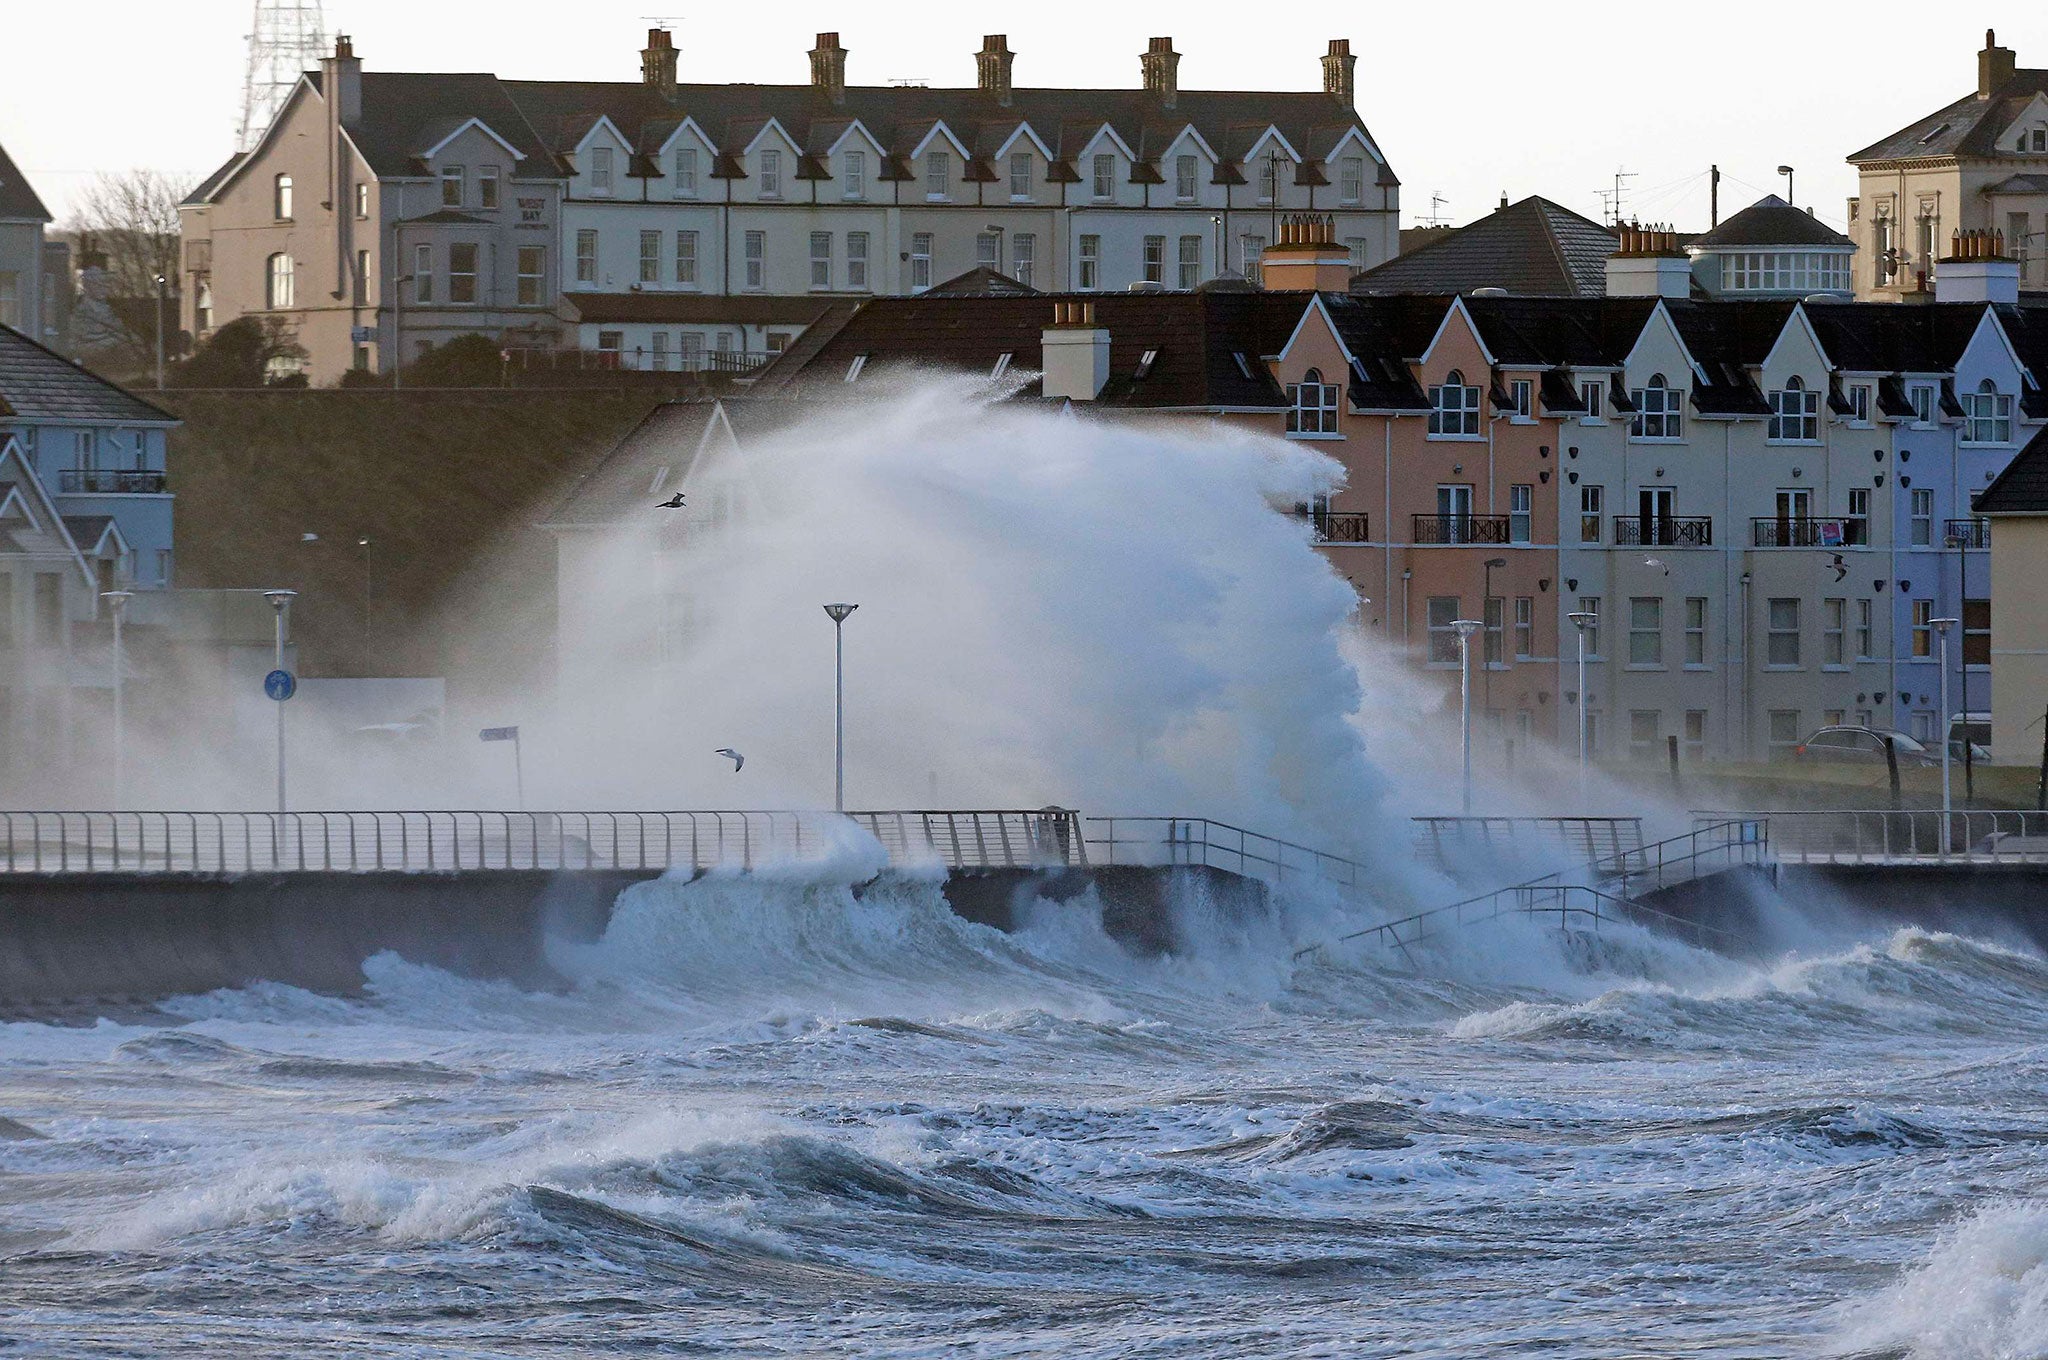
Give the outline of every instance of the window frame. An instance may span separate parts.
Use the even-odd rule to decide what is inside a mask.
[[[280,173],[273,176],[273,221],[288,222],[294,221],[295,197],[295,184],[293,176],[288,173]]]
[[[448,306],[476,306],[482,298],[481,276],[483,253],[481,245],[474,241],[451,241],[448,245]],[[458,260],[466,257],[469,268],[458,268]]]
[[[1711,615],[1710,596],[1684,597],[1682,620],[1683,632],[1682,666],[1688,670],[1705,670],[1710,668],[1708,645],[1709,623]]]
[[[766,231],[761,229],[745,230],[743,237],[743,288],[747,291],[766,291],[767,248]]]
[[[1076,261],[1077,271],[1077,288],[1082,291],[1095,291],[1100,285],[1101,236],[1097,234],[1084,234],[1079,236]]]
[[[1285,390],[1289,401],[1286,416],[1286,434],[1293,438],[1327,438],[1339,435],[1338,414],[1339,384],[1324,382],[1319,368],[1307,369],[1300,382],[1288,384]]]
[[[1653,374],[1645,385],[1632,391],[1631,398],[1637,409],[1631,416],[1629,437],[1634,442],[1680,442],[1684,437],[1684,410],[1685,388],[1670,385],[1662,372]]]
[[[1766,641],[1765,670],[1786,671],[1803,669],[1802,624],[1802,598],[1796,597],[1770,597],[1766,604]],[[1780,606],[1788,606],[1789,624],[1780,621]]]
[[[1098,152],[1091,155],[1091,200],[1097,202],[1112,201],[1115,196],[1115,156],[1113,152]]]
[[[934,234],[930,232],[914,232],[911,237],[910,256],[910,287],[913,294],[929,290],[933,285],[933,260]]]
[[[1632,670],[1665,670],[1663,627],[1663,597],[1648,597],[1630,597],[1629,602],[1627,669]]]
[[[672,264],[674,284],[679,287],[695,289],[699,284],[698,274],[699,258],[699,233],[694,229],[679,229],[674,232]]]
[[[783,196],[783,186],[780,148],[762,147],[757,156],[757,197],[763,200],[780,200]]]
[[[1443,383],[1431,386],[1428,391],[1431,404],[1426,435],[1428,440],[1469,441],[1483,439],[1481,407],[1482,391],[1478,386],[1465,383],[1462,370],[1454,369],[1447,374]]]
[[[1430,596],[1425,601],[1425,629],[1426,633],[1425,666],[1432,668],[1456,668],[1460,663],[1460,651],[1457,630],[1453,625],[1461,616],[1462,596]],[[1448,605],[1447,616],[1439,620],[1440,606]]]
[[[699,195],[698,164],[697,149],[693,147],[680,147],[675,150],[672,165],[671,189],[672,197],[682,199],[696,199]]]
[[[849,290],[864,292],[869,291],[869,254],[870,234],[866,231],[849,231],[846,236],[846,286]]]
[[[1178,153],[1176,157],[1175,197],[1178,203],[1188,203],[1196,201],[1199,196],[1199,157],[1193,153]]]
[[[1766,443],[1771,444],[1787,444],[1808,445],[1818,443],[1820,438],[1819,405],[1819,391],[1807,389],[1801,377],[1795,375],[1787,379],[1786,386],[1768,393],[1772,412],[1767,423]]]
[[[951,181],[950,152],[942,147],[928,149],[925,154],[924,175],[925,195],[927,202],[944,202],[950,200]]]
[[[515,252],[516,292],[517,305],[526,306],[546,305],[548,299],[546,284],[546,248],[544,244],[521,243]],[[530,261],[535,266],[529,269]]]
[[[265,286],[265,308],[271,311],[289,310],[295,308],[295,262],[289,251],[272,252],[266,259]]]
[[[1035,180],[1032,154],[1027,150],[1016,150],[1010,154],[1008,166],[1009,194],[1011,202],[1031,202],[1035,195]]]
[[[591,148],[591,162],[587,178],[590,197],[612,197],[614,188],[613,173],[613,147],[606,145],[598,145]]]
[[[810,231],[809,236],[809,291],[830,291],[833,286],[834,265],[833,234],[829,231]]]
[[[1604,516],[1605,512],[1604,485],[1596,484],[1581,484],[1579,488],[1581,504],[1579,515],[1580,519],[1579,540],[1580,545],[1597,545],[1605,542]],[[1589,537],[1587,532],[1589,525],[1592,531]]]

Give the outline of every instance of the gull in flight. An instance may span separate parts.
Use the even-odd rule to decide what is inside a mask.
[[[657,508],[671,509],[684,508],[686,504],[683,492],[677,492],[671,499],[658,504]]]
[[[1846,577],[1848,570],[1843,556],[1835,552],[1829,565],[1835,573],[1835,582],[1839,583]]]
[[[1643,562],[1644,566],[1661,570],[1665,575],[1669,576],[1669,567],[1659,559],[1654,557],[1646,557]]]
[[[720,748],[714,753],[734,762],[734,772],[737,774],[743,766],[745,758],[742,754],[731,748]]]

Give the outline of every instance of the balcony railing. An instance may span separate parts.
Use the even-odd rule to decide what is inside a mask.
[[[1420,545],[1503,545],[1511,542],[1511,517],[1506,515],[1445,514],[1418,514],[1413,516],[1413,543]]]
[[[1990,546],[1990,527],[1988,519],[1950,519],[1945,523],[1944,545],[1951,549],[1988,550]]]
[[[1638,516],[1616,516],[1614,526],[1614,542],[1616,546],[1712,547],[1712,517]]]
[[[160,494],[166,490],[166,473],[162,471],[99,469],[62,469],[60,473],[60,491],[68,493],[128,494]]]
[[[1366,513],[1338,512],[1325,512],[1310,516],[1316,539],[1320,543],[1359,544],[1370,542],[1369,520]]]
[[[1869,542],[1867,521],[1859,518],[1755,517],[1752,521],[1754,546],[1760,548],[1829,548],[1863,546]]]

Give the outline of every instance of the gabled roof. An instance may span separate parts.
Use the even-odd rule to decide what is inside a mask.
[[[951,296],[1036,295],[1039,290],[984,265],[949,279],[926,291],[925,296]]]
[[[203,205],[241,164],[246,153],[238,150],[233,153],[218,167],[189,191],[181,201],[181,206]]]
[[[1986,488],[1974,497],[1973,506],[1977,513],[1991,515],[2009,514],[2024,515],[2048,514],[2048,427],[2038,432]]]
[[[1978,325],[1985,305],[1980,303],[1938,303],[1909,306],[1843,302],[1807,302],[1801,305],[1830,361],[1841,371],[1901,374],[1946,372],[1954,367]]]
[[[380,177],[409,177],[423,173],[418,161],[433,145],[474,118],[523,157],[511,172],[513,178],[551,177],[556,165],[551,149],[507,91],[506,84],[490,73],[413,73],[364,71],[361,75],[361,116],[347,134],[371,169]],[[322,72],[309,72],[305,78],[316,93],[321,90]]]
[[[1353,280],[1354,293],[1469,293],[1481,288],[1501,288],[1519,296],[1598,297],[1606,293],[1605,263],[1616,247],[1616,238],[1607,228],[1544,198],[1533,196],[1431,240],[1415,250],[1365,271]]]
[[[24,220],[47,223],[53,219],[32,187],[8,155],[4,147],[0,147],[0,219]]]
[[[1820,222],[1807,211],[1795,207],[1776,195],[1770,195],[1724,220],[1717,227],[1690,241],[1690,248],[1697,251],[1710,251],[1729,248],[1822,246],[1854,249],[1852,240]]]
[[[11,418],[29,422],[74,420],[173,425],[178,418],[60,356],[16,330],[0,324],[0,402],[13,413]]]
[[[1847,157],[1850,163],[1958,156],[1984,157],[1995,153],[1997,134],[2023,113],[2035,96],[2048,91],[2048,69],[2019,69],[1988,99],[1980,99],[1974,92],[1922,118]]]
[[[1500,365],[1515,367],[1549,366],[1615,368],[1622,366],[1658,299],[1645,297],[1603,298],[1531,298],[1489,296],[1464,298],[1464,303],[1487,348]]]

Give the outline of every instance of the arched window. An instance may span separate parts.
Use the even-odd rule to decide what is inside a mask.
[[[1288,414],[1287,431],[1294,434],[1332,434],[1338,431],[1337,417],[1338,389],[1337,384],[1325,384],[1320,369],[1310,368],[1300,383],[1290,385],[1288,389],[1291,404]]]
[[[1652,375],[1645,387],[1634,389],[1631,394],[1636,410],[1631,419],[1631,436],[1638,438],[1675,439],[1683,437],[1683,389],[1670,386],[1662,372]]]
[[[1980,383],[1976,392],[1963,395],[1962,399],[1966,417],[1962,442],[1966,444],[2009,444],[2012,439],[2012,397],[1999,392],[1995,383],[1987,378]]]
[[[1480,391],[1478,387],[1467,385],[1461,371],[1454,369],[1447,374],[1444,383],[1430,389],[1431,407],[1428,434],[1434,437],[1476,437],[1480,435]]]
[[[271,310],[288,309],[294,305],[294,266],[292,258],[287,253],[277,253],[268,257],[266,280],[266,306]]]
[[[1806,390],[1801,378],[1792,375],[1783,388],[1772,392],[1769,397],[1772,411],[1767,430],[1767,440],[1780,442],[1817,442],[1819,435],[1819,392]]]
[[[290,220],[293,216],[293,178],[288,174],[277,174],[274,179],[274,217],[279,220]]]

